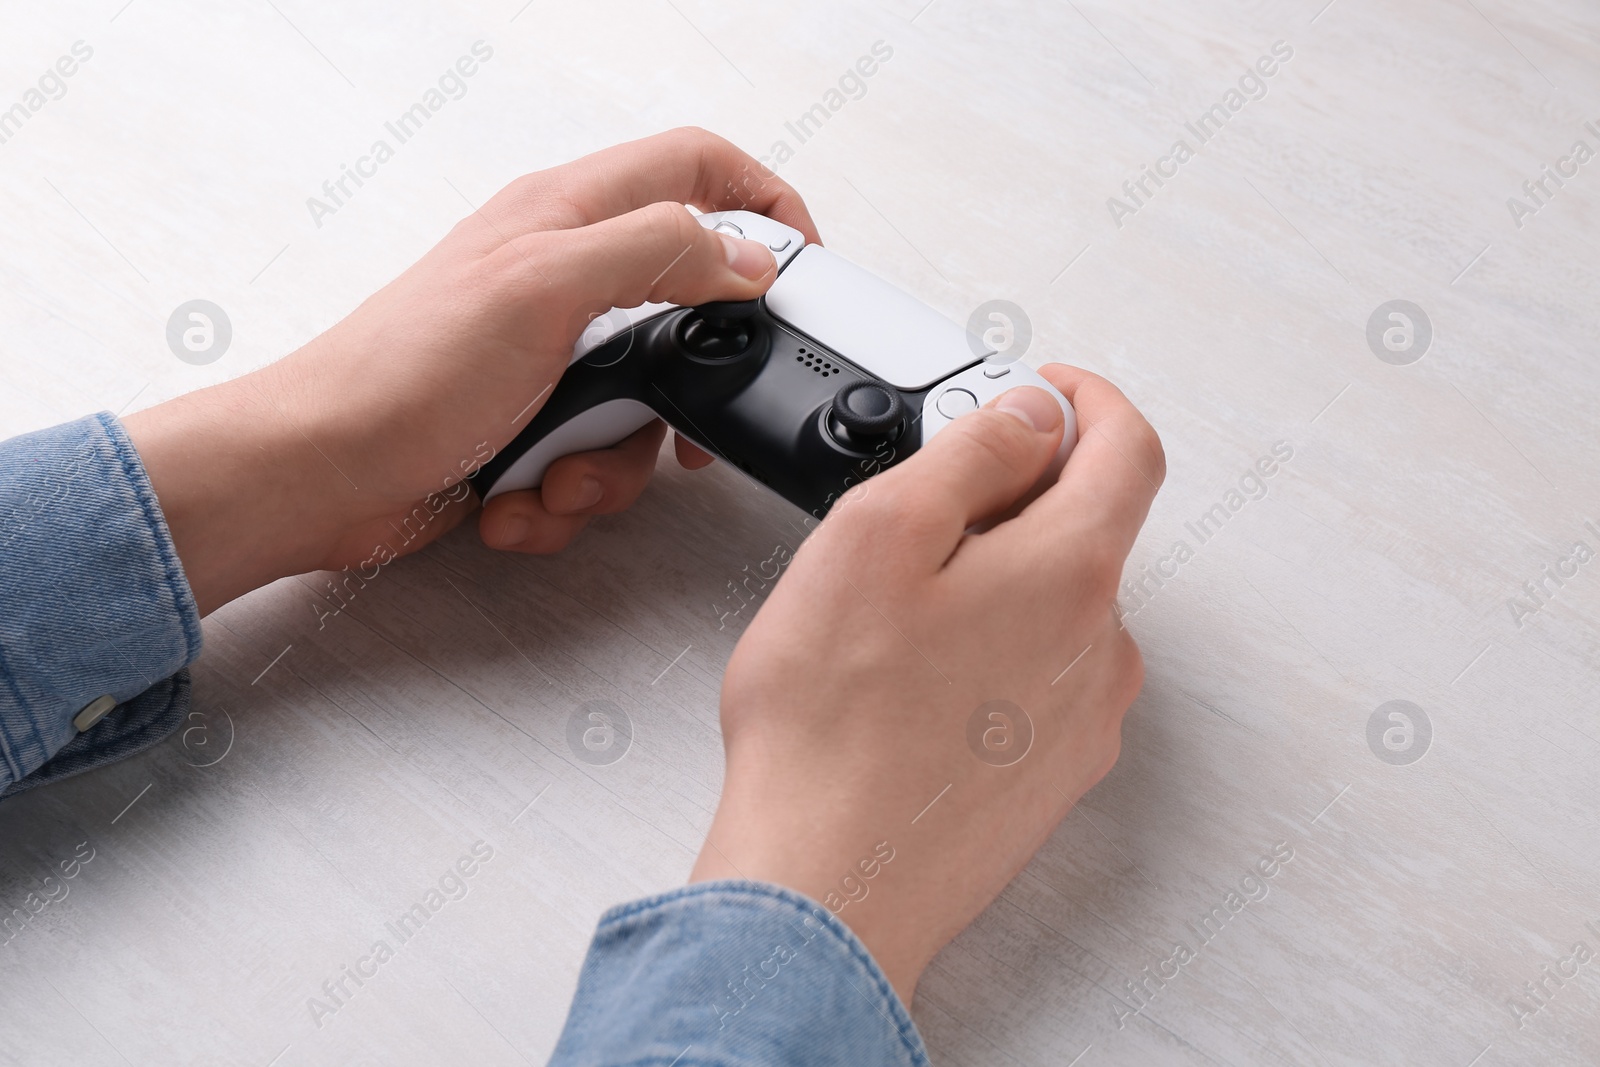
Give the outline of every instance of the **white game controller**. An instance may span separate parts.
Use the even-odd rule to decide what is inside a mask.
[[[1020,362],[994,362],[995,349],[906,293],[777,222],[746,210],[700,215],[703,226],[768,245],[780,272],[764,299],[687,308],[662,303],[614,310],[592,321],[576,342],[568,370],[528,427],[471,480],[482,498],[539,485],[549,464],[563,455],[612,446],[658,416],[700,447],[737,467],[818,518],[852,485],[906,457],[953,421],[1017,385],[1033,385],[1057,397],[1065,418],[1063,441],[1047,478],[1058,474],[1077,438],[1074,409],[1040,374]]]

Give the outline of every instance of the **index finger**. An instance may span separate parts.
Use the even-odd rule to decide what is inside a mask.
[[[818,232],[799,194],[773,171],[725,139],[699,128],[683,127],[605,149],[560,166],[529,174],[510,183],[480,210],[504,240],[538,230],[579,228],[661,202],[689,204],[703,211],[742,209],[756,212],[799,230],[809,243],[820,243]]]
[[[1123,551],[1130,550],[1167,471],[1164,451],[1157,432],[1119,389],[1104,378],[1081,369],[1060,364],[1042,366],[1039,372],[1069,400],[1077,415],[1079,439],[1055,485],[1030,504],[1013,523],[1040,533],[1069,524],[1107,528]]]

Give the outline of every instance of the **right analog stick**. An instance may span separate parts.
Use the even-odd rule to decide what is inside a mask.
[[[860,380],[843,385],[833,398],[831,410],[832,420],[843,431],[850,443],[869,443],[893,437],[900,427],[905,408],[899,392],[874,381]]]

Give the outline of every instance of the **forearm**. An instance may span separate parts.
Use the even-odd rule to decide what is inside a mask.
[[[188,394],[129,416],[124,422],[156,492],[202,615],[252,590],[280,578],[319,569],[335,569],[369,557],[377,544],[396,540],[389,518],[402,518],[431,492],[443,493],[463,472],[423,471],[408,481],[386,476],[375,450],[399,451],[405,444],[375,438],[370,411],[342,401],[356,386],[336,380],[337,361],[323,353],[339,341],[335,330],[280,362],[221,385]],[[457,523],[473,505],[469,491],[462,487],[431,503],[444,520],[431,523],[427,537],[408,546],[418,548]],[[377,377],[366,388],[380,392],[387,384]]]
[[[181,397],[126,417],[124,423],[149,475],[202,616],[240,595],[283,576],[313,569],[319,561],[318,542],[326,543],[325,500],[330,488],[306,458],[316,456],[314,443],[300,437],[252,375]]]

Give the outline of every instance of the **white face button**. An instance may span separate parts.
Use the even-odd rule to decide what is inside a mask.
[[[973,393],[961,388],[951,388],[945,390],[939,397],[936,403],[937,410],[947,418],[953,419],[977,410],[979,405]]]

